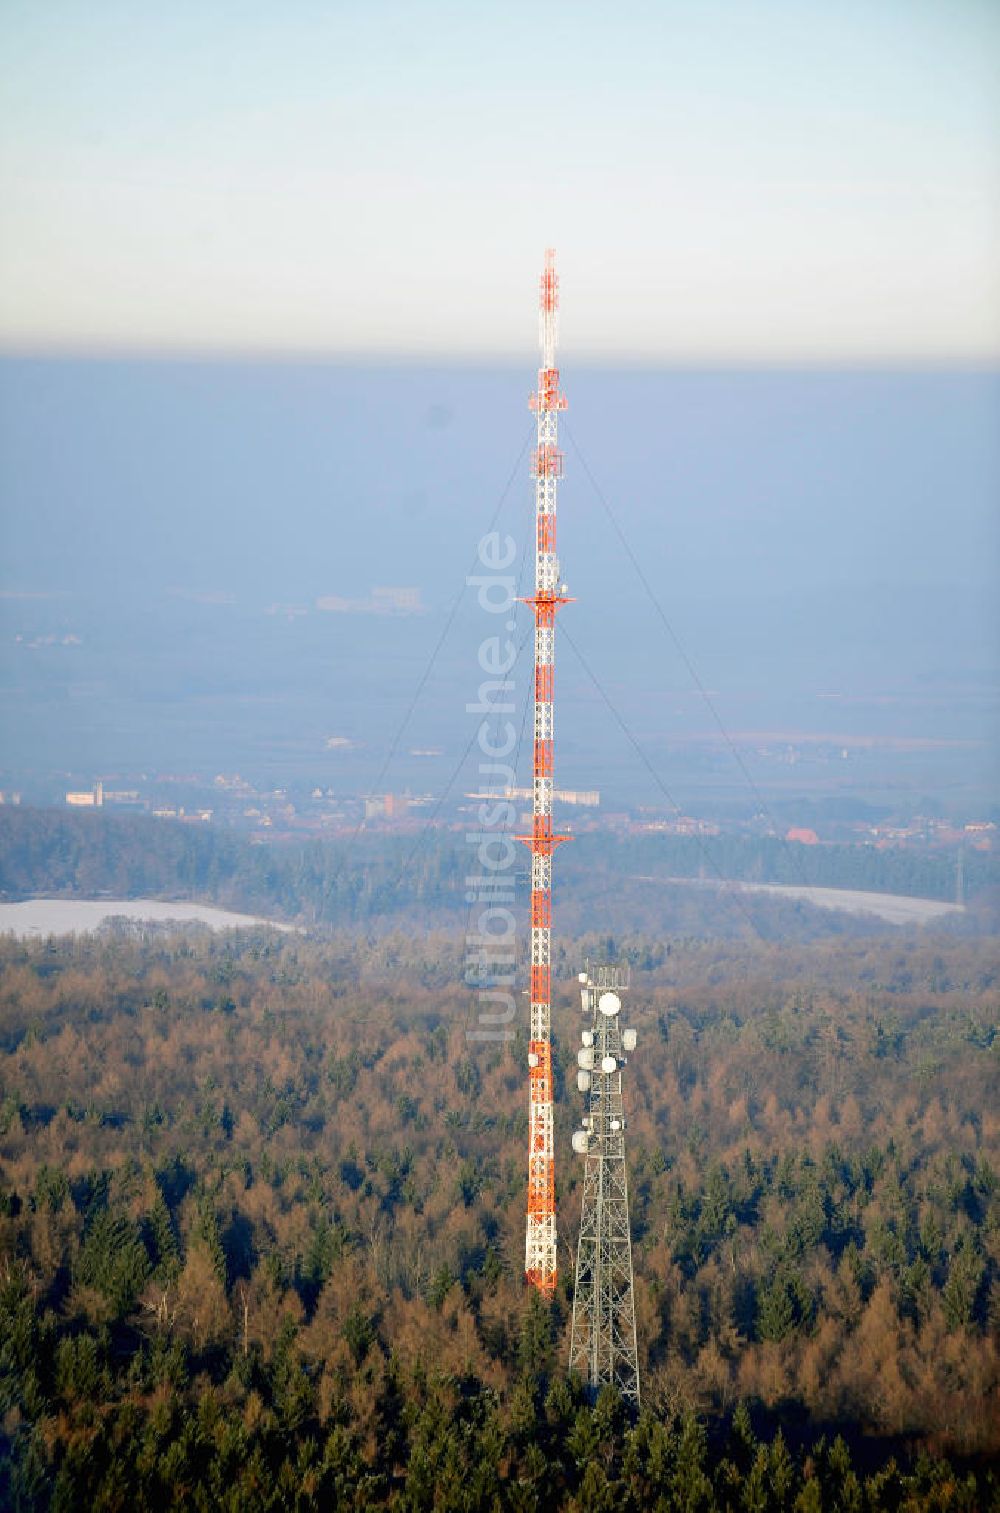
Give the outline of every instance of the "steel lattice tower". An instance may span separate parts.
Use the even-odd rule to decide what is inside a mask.
[[[534,595],[527,601],[534,611],[534,721],[532,832],[521,838],[531,849],[531,939],[529,1077],[529,1152],[525,1271],[527,1281],[549,1297],[556,1286],[556,1248],[551,1027],[551,984],[552,854],[564,837],[553,832],[553,718],[555,619],[557,610],[566,600],[556,553],[556,488],[563,469],[563,457],[557,446],[557,414],[566,407],[555,362],[558,292],[554,253],[548,250],[540,285],[540,328],[542,364],[530,403],[537,416],[536,446],[531,460],[535,489],[536,546]]]
[[[580,975],[583,1011],[590,1021],[582,1034],[583,1046],[579,1053],[578,1088],[588,1095],[588,1111],[573,1138],[574,1149],[585,1157],[584,1185],[575,1284],[569,1366],[585,1381],[594,1395],[605,1384],[616,1386],[624,1398],[639,1406],[639,1385],[625,1148],[622,1076],[625,1055],[635,1048],[635,1030],[620,1028],[621,991],[628,988],[628,968],[599,965]]]

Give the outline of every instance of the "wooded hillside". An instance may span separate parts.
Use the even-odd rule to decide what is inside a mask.
[[[118,929],[103,938],[0,945],[0,1418],[6,1451],[0,1499],[15,1508],[715,1508],[969,1508],[990,1506],[1000,1445],[1000,1048],[996,943],[931,938],[810,945],[619,942],[635,966],[629,1016],[640,1036],[628,1073],[629,1155],[644,1412],[634,1426],[608,1397],[591,1409],[564,1376],[580,1167],[570,1151],[578,1006],[567,994],[556,1010],[560,1285],[551,1311],[524,1294],[521,1278],[526,1139],[524,1038],[496,1048],[465,1040],[475,996],[461,987],[460,946],[449,936],[337,937],[323,944],[261,932],[221,937]],[[602,942],[565,943],[556,974],[564,985]]]
[[[478,866],[464,834],[430,826],[410,834],[362,833],[329,839],[260,844],[230,829],[94,811],[87,813],[0,807],[0,898],[15,899],[38,895],[193,898],[279,919],[292,919],[329,930],[360,924],[370,927],[462,925],[467,913],[467,875]],[[703,879],[836,887],[950,900],[955,896],[955,856],[944,852],[883,851],[869,846],[796,846],[775,838],[586,834],[564,849],[559,877],[560,928],[572,932],[587,929],[598,900],[604,929],[641,929],[652,935],[779,938],[802,941],[833,934],[868,935],[883,927],[869,916],[861,919],[777,897],[693,888],[670,880]],[[971,850],[964,857],[965,894],[972,908],[954,929],[980,933],[995,931],[1000,890],[1000,858]],[[510,873],[527,907],[526,855]]]

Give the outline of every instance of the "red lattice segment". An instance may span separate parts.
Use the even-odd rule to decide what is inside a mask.
[[[564,454],[554,443],[543,442],[536,447],[532,455],[532,476],[536,478],[543,477],[559,478],[563,476]]]
[[[533,890],[531,896],[531,928],[550,928],[552,920],[552,910],[551,893],[547,890]]]
[[[532,1003],[549,1005],[551,1000],[551,968],[549,964],[533,964],[530,970],[530,998]]]
[[[537,522],[537,548],[539,552],[551,553],[555,551],[556,539],[556,524],[554,515],[539,515]]]
[[[553,741],[548,739],[534,741],[534,777],[551,777],[553,773]]]
[[[529,406],[532,411],[542,412],[565,411],[568,406],[567,398],[559,392],[559,370],[555,368],[544,368],[539,371],[538,390],[530,396]]]

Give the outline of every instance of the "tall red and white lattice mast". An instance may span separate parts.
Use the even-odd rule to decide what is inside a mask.
[[[542,362],[537,391],[529,401],[537,417],[537,439],[531,467],[535,482],[536,522],[535,588],[528,602],[534,609],[534,718],[532,835],[520,837],[531,849],[531,945],[529,1073],[529,1160],[525,1271],[527,1281],[545,1295],[551,1295],[557,1285],[551,1027],[551,986],[552,852],[565,837],[553,833],[553,709],[555,620],[557,608],[566,602],[556,551],[556,489],[563,470],[563,457],[557,446],[557,414],[566,407],[555,362],[558,290],[554,251],[548,250],[541,279],[540,312]]]

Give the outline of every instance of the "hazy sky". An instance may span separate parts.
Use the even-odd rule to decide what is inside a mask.
[[[5,0],[1,10],[0,344],[10,348],[157,348],[521,356],[534,341],[533,284],[544,245],[557,245],[563,277],[565,351],[577,355],[676,360],[996,360],[1000,355],[1000,2],[984,0],[625,0],[621,3],[411,0]]]

